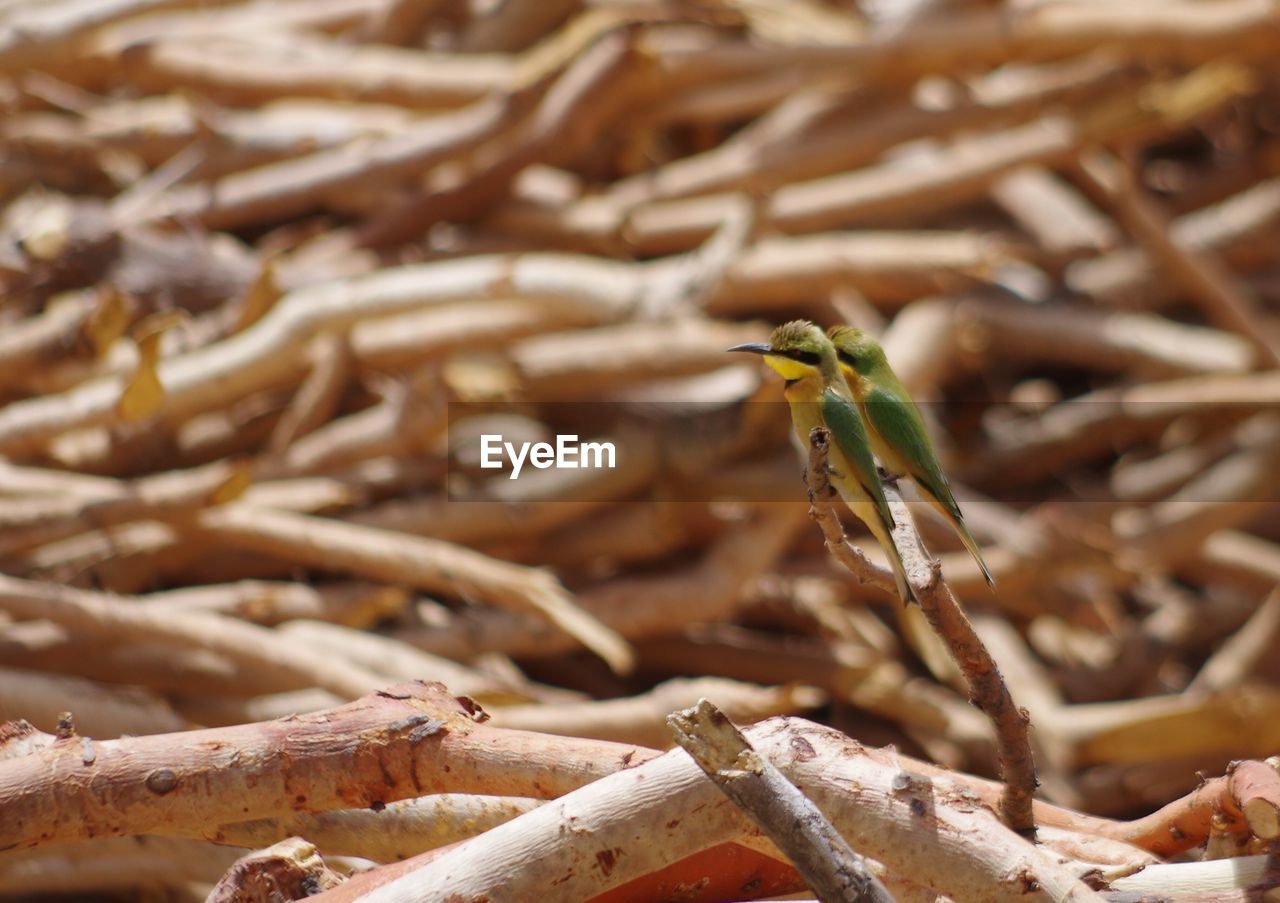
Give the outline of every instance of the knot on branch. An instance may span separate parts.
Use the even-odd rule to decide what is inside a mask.
[[[942,570],[941,561],[936,558],[928,558],[927,565],[926,575],[918,590],[931,591],[935,589],[942,581]]]
[[[830,484],[828,459],[830,434],[825,427],[819,426],[811,430],[809,436],[809,450],[808,463],[804,470],[804,476],[808,492],[808,498],[811,504],[818,500],[829,502],[836,497],[835,489]]]

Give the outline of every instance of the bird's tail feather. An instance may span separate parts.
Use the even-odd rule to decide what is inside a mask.
[[[983,558],[978,544],[961,520],[957,524],[958,534],[963,544],[977,563],[988,586],[994,589],[995,581]]]
[[[867,525],[884,552],[892,571],[902,604],[896,611],[903,638],[935,677],[943,682],[952,683],[959,672],[946,646],[929,625],[909,580],[889,526],[879,519],[875,506],[865,502],[862,506],[850,506]]]
[[[893,574],[899,595],[904,605],[914,603],[918,605],[919,601],[914,592],[907,577],[904,566],[895,546],[891,545],[886,551]]]
[[[929,624],[921,606],[899,606],[897,610],[897,620],[904,640],[932,675],[942,683],[955,686],[962,681],[961,674],[946,644]]]
[[[883,551],[893,574],[898,593],[904,605],[919,602],[910,584],[899,552],[893,538],[891,526],[883,522],[876,507],[869,502],[856,506],[851,506],[855,512],[867,525]]]
[[[921,493],[943,516],[951,525],[964,546],[977,564],[987,585],[994,589],[995,581],[982,556],[980,546],[971,534],[957,508],[953,511],[933,494],[921,487]]]

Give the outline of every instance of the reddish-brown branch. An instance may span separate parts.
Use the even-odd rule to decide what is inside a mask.
[[[22,847],[94,837],[157,833],[197,836],[222,824],[289,812],[372,806],[425,793],[470,792],[551,798],[653,754],[644,748],[601,741],[570,740],[487,727],[474,721],[472,709],[454,699],[441,684],[403,684],[325,712],[236,727],[103,741],[77,736],[56,741],[51,747],[0,764],[0,801],[7,815],[0,827],[0,847]]]

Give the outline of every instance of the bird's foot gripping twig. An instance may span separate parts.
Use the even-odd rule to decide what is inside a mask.
[[[971,702],[992,719],[996,734],[997,750],[1005,786],[1000,803],[1000,817],[1009,828],[1031,839],[1035,834],[1032,800],[1037,783],[1030,741],[1030,722],[1026,710],[1016,706],[994,660],[977,635],[940,572],[937,562],[927,554],[896,486],[887,485],[885,491],[895,522],[893,536],[913,591],[930,625],[945,643],[965,678]],[[845,539],[843,527],[834,508],[834,492],[827,477],[828,430],[816,427],[811,433],[807,475],[811,515],[821,528],[829,550],[856,579],[894,591],[893,575],[887,570],[877,566]]]
[[[896,486],[903,474],[891,472],[883,466],[877,465],[877,473],[883,484]]]

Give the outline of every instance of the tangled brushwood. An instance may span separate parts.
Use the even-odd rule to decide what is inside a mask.
[[[1280,886],[1280,268],[1280,6],[1260,0],[0,0],[0,899],[677,901],[820,900],[1253,900]],[[903,608],[878,543],[828,491],[828,448],[795,449],[780,377],[729,347],[762,343],[778,323],[853,324],[876,338],[921,414],[993,581],[908,480],[882,474],[914,606]]]

